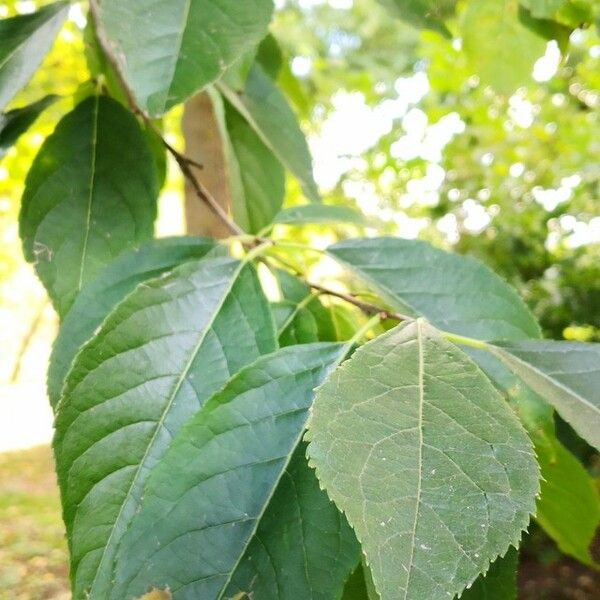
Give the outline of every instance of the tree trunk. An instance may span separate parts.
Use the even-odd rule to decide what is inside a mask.
[[[186,103],[182,124],[182,129],[185,142],[185,155],[204,165],[202,170],[192,167],[197,177],[225,210],[229,211],[230,201],[230,193],[227,181],[225,159],[218,125],[210,98],[207,93],[201,93]],[[187,233],[218,238],[226,237],[231,234],[209,207],[198,198],[190,184],[185,181],[185,205]]]

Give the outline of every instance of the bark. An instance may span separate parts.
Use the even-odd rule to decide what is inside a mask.
[[[225,210],[229,211],[230,201],[230,193],[227,181],[225,159],[219,129],[210,99],[207,93],[201,93],[185,104],[182,128],[185,144],[185,155],[204,165],[202,170],[192,167],[198,178]],[[209,207],[199,199],[187,180],[185,186],[185,206],[187,233],[219,238],[229,237],[230,232],[214,214]]]

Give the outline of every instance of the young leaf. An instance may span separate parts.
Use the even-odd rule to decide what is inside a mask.
[[[303,513],[316,500],[319,505],[331,506],[325,496],[318,493],[314,483],[298,481],[303,509],[290,496],[291,476],[298,476],[296,463],[290,461],[303,433],[314,389],[347,350],[340,344],[311,344],[287,348],[260,359],[234,376],[222,390],[214,395],[182,430],[148,480],[141,509],[124,537],[116,560],[115,585],[109,598],[117,600],[134,596],[153,586],[168,586],[175,600],[212,600],[235,597],[241,591],[258,598],[276,597],[293,600],[312,597],[311,590],[323,584],[322,599],[335,597],[335,580],[339,578],[339,590],[356,560],[356,546],[348,528],[337,515],[324,516],[323,526],[333,529],[320,531],[317,514]],[[290,525],[295,533],[302,531],[303,518],[310,534],[303,537],[276,534]],[[340,548],[337,535],[343,525],[346,531]],[[278,595],[260,594],[260,590],[274,590]],[[290,553],[301,561],[289,565]],[[311,473],[304,469],[302,478]]]
[[[71,572],[75,598],[107,599],[110,587],[113,561],[121,537],[139,508],[144,484],[153,468],[163,457],[173,438],[184,424],[231,375],[263,353],[271,352],[276,346],[270,313],[253,268],[230,258],[207,258],[181,265],[169,275],[142,284],[108,316],[98,334],[80,352],[68,377],[57,412],[54,446],[65,521],[71,550]]]
[[[84,287],[62,322],[50,356],[47,380],[48,393],[51,405],[54,407],[58,401],[63,383],[72,362],[80,347],[91,338],[96,329],[119,302],[132,292],[139,283],[156,277],[171,270],[183,262],[201,258],[216,248],[214,242],[205,238],[176,237],[166,239],[154,240],[144,245],[126,251],[106,267],[97,278]]]
[[[119,0],[95,0],[98,19],[116,58],[120,70],[133,92],[140,107],[153,116],[161,115],[220,77],[223,72],[247,51],[257,44],[266,32],[273,9],[273,0],[174,0],[158,3],[154,0],[141,0],[126,2]]]
[[[273,304],[272,308],[278,331],[279,341],[279,345],[282,347],[319,341],[319,333],[317,323],[312,313],[304,306],[297,305],[288,301]]]
[[[506,555],[494,561],[491,565],[489,570],[484,576],[480,576],[473,585],[460,596],[460,600],[516,600],[517,596],[517,583],[516,578],[518,562],[518,551],[514,548],[510,548]]]
[[[29,81],[47,52],[68,14],[69,2],[57,2],[41,8],[38,12],[18,16],[0,21],[0,111],[2,111],[19,90]]]
[[[232,199],[232,208],[234,219],[247,233],[257,233],[270,224],[282,205],[285,192],[285,173],[281,164],[249,124],[229,102],[223,100],[216,91],[213,104],[221,103],[221,106],[215,106],[215,112],[220,115],[227,167]]]
[[[264,143],[287,169],[298,179],[307,198],[315,203],[320,201],[319,193],[312,173],[312,161],[306,140],[292,111],[283,95],[272,80],[265,73],[259,65],[255,64],[250,70],[244,91],[239,93],[221,82],[216,85],[226,98],[253,128]]]
[[[45,109],[57,100],[58,96],[54,95],[47,95],[36,102],[4,113],[0,113],[0,160],[4,157],[8,151],[16,142],[21,135],[27,131]]]
[[[55,131],[43,144],[27,176],[20,217],[20,232],[26,259],[35,264],[36,270],[61,317],[65,315],[83,286],[95,278],[106,265],[122,251],[152,237],[158,192],[154,162],[137,121],[132,114],[115,101],[105,97],[94,96],[85,100],[60,121]]]
[[[331,255],[371,286],[395,309],[415,315],[422,315],[437,327],[450,332],[483,340],[506,339],[521,339],[540,336],[539,325],[515,290],[483,264],[472,258],[444,252],[423,241],[405,240],[398,238],[351,239],[328,248]]]
[[[600,450],[600,345],[573,342],[539,341],[524,341],[517,343],[503,343],[493,347],[495,352],[524,382],[545,399],[556,409],[563,419],[569,423],[581,437],[596,448]]]
[[[483,83],[491,85],[497,91],[504,94],[511,94],[520,86],[530,82],[534,63],[545,53],[546,41],[523,22],[525,16],[520,14],[519,0],[478,0],[469,3],[463,16],[462,28],[463,48],[475,72]]]
[[[354,527],[372,572],[375,587],[383,600],[435,600],[458,594],[488,568],[490,562],[518,543],[535,505],[539,474],[531,443],[513,412],[477,366],[461,351],[441,337],[435,329],[419,320],[396,328],[358,349],[351,358],[333,373],[317,393],[308,434],[310,458],[321,483]]]
[[[292,225],[319,224],[349,223],[363,226],[367,224],[365,217],[360,213],[348,207],[331,205],[315,204],[297,206],[285,209],[281,211],[275,216],[274,223]]]

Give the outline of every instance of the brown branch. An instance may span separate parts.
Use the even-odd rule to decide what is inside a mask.
[[[204,168],[201,164],[178,151],[164,138],[162,133],[149,116],[139,106],[121,71],[113,51],[100,26],[97,0],[90,0],[90,11],[93,27],[99,44],[115,74],[130,106],[131,111],[135,114],[140,116],[159,138],[164,146],[176,161],[184,177],[188,180],[199,199],[206,204],[234,235],[242,235],[246,233],[231,219],[227,213],[194,174],[191,167]]]

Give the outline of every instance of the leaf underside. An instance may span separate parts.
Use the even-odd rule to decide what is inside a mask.
[[[351,359],[338,368],[318,391],[309,430],[309,456],[320,481],[354,528],[368,561],[376,587],[383,600],[433,600],[458,594],[489,566],[490,561],[506,553],[510,545],[517,545],[534,509],[539,473],[530,441],[512,411],[477,366],[459,350],[444,340],[431,326],[419,321],[394,329],[357,350]]]

